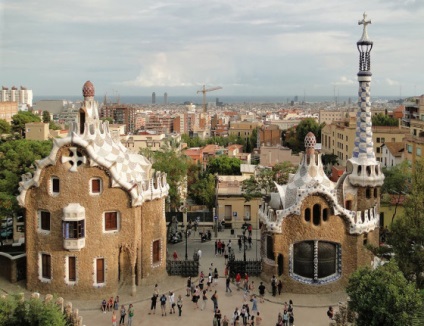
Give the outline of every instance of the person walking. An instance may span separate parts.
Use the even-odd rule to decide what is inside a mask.
[[[237,291],[239,291],[240,287],[241,277],[240,273],[237,273],[235,280],[236,281]]]
[[[215,312],[218,308],[218,297],[216,289],[213,295],[212,295],[211,299],[213,302],[214,306],[214,310]]]
[[[217,268],[215,268],[213,277],[214,279],[214,286],[216,286],[218,282],[218,277],[219,277]]]
[[[188,277],[187,282],[186,291],[186,295],[188,298],[191,294],[191,288],[192,284],[191,277],[192,276]]]
[[[121,305],[120,316],[121,316],[120,318],[119,325],[124,325],[125,323],[126,309],[124,305]]]
[[[180,296],[179,294],[177,302],[177,306],[179,314],[179,318],[180,316],[181,318],[182,310],[183,303],[181,294]]]
[[[260,282],[260,284],[258,288],[260,297],[260,302],[263,303],[264,301],[265,289],[265,285],[264,287],[263,282]]]
[[[150,314],[155,314],[157,301],[158,295],[155,293],[154,292],[151,298],[151,309],[149,313]]]
[[[166,316],[166,302],[167,300],[165,294],[162,294],[161,299],[160,297],[161,310],[162,316]]]
[[[262,318],[260,316],[260,312],[257,312],[256,321],[256,326],[261,326],[262,322]]]
[[[283,285],[281,280],[278,280],[277,286],[278,290],[278,295],[281,295]]]
[[[238,243],[239,251],[240,253],[242,249],[242,242],[241,235],[238,239]]]
[[[226,281],[226,292],[228,292],[232,293],[232,291],[230,287],[230,282],[231,280],[229,276],[227,276]]]
[[[252,295],[252,300],[251,298],[252,306],[252,315],[258,311],[257,306],[257,302],[256,295]]]
[[[207,301],[208,299],[206,293],[207,295],[207,290],[204,290],[202,294],[202,303],[201,310],[203,311],[206,306]]]
[[[272,292],[272,296],[276,296],[277,286],[277,281],[275,276],[274,274],[271,280]]]
[[[127,326],[131,326],[132,324],[132,319],[134,315],[134,308],[132,304],[130,304],[128,310],[128,322]]]
[[[175,297],[173,292],[171,291],[170,291],[168,296],[168,300],[169,304],[170,314],[175,314]]]
[[[215,257],[217,255],[218,251],[218,240],[216,240],[215,243]]]
[[[117,326],[117,319],[116,312],[117,311],[113,310],[112,315],[112,326]]]

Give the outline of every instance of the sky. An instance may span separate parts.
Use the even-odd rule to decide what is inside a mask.
[[[213,96],[244,96],[334,95],[348,96],[357,94],[358,51],[355,44],[361,37],[363,27],[358,25],[365,11],[372,23],[367,27],[369,38],[375,43],[371,55],[371,70],[373,74],[370,93],[382,96],[408,96],[424,94],[424,0],[295,0],[167,0],[70,0],[66,1],[48,0],[0,0],[0,82],[4,87],[23,86],[33,90],[34,95],[79,95],[85,80],[91,80],[96,88],[96,96],[134,95],[147,96],[153,94],[192,95],[204,85],[208,88],[222,86],[222,90],[214,91]]]

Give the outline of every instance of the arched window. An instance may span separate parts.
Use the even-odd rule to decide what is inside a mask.
[[[310,222],[311,218],[311,212],[310,208],[307,208],[305,209],[304,218],[306,222]]]
[[[317,226],[320,224],[321,216],[321,206],[319,204],[315,204],[313,207],[313,224]]]
[[[369,176],[371,175],[371,166],[367,166],[366,169],[368,177]]]
[[[272,235],[268,235],[266,239],[266,257],[271,260],[275,260],[274,251],[273,239]]]
[[[366,197],[367,199],[371,198],[371,189],[370,188],[366,188]]]
[[[327,221],[328,219],[328,208],[324,208],[323,211],[323,215],[322,213],[323,217],[323,221]]]
[[[315,283],[328,282],[330,278],[336,280],[341,275],[341,266],[338,257],[340,254],[340,245],[335,243],[320,241],[304,241],[293,245],[293,266],[290,272],[293,277],[297,280],[307,284]]]
[[[362,171],[362,166],[358,166],[358,173],[357,173],[359,177],[361,175]]]
[[[83,134],[84,132],[85,123],[86,119],[84,110],[80,109],[79,114],[80,131],[80,134]]]
[[[281,276],[283,273],[284,269],[283,262],[284,264],[284,259],[282,254],[279,254],[278,257],[278,276]]]
[[[378,189],[376,188],[374,188],[374,198],[377,198],[378,196]]]

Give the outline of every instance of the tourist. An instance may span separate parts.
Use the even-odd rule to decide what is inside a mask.
[[[240,287],[241,277],[240,273],[237,273],[235,281],[236,281],[237,290],[239,291]]]
[[[170,290],[168,297],[169,306],[170,310],[170,314],[175,314],[175,297],[173,292],[171,291]]]
[[[192,297],[192,300],[195,304],[195,309],[199,308],[198,303],[199,298],[200,300],[200,289],[196,285],[195,291]]]
[[[258,287],[260,298],[260,302],[263,303],[264,301],[265,289],[265,285],[264,287],[263,282],[260,282],[260,286]]]
[[[134,308],[132,304],[130,304],[128,310],[128,322],[127,326],[131,326],[132,324],[132,319],[134,315]]]
[[[261,326],[262,320],[262,318],[260,316],[260,312],[257,312],[256,321],[256,326]]]
[[[334,315],[333,307],[331,306],[329,306],[329,308],[327,312],[327,316],[331,319],[333,319]]]
[[[256,295],[252,295],[252,300],[251,298],[252,306],[252,315],[253,313],[258,311],[257,306],[257,302]]]
[[[216,286],[218,281],[218,277],[219,277],[217,268],[215,268],[213,278],[214,276],[214,286]]]
[[[215,312],[218,307],[218,297],[216,289],[213,295],[212,295],[211,299],[213,302],[214,306],[214,310]]]
[[[192,284],[191,277],[188,277],[187,282],[186,291],[186,295],[188,298],[191,294],[191,286]]]
[[[106,311],[107,303],[105,299],[104,298],[101,304],[101,308],[104,313],[106,313]]]
[[[209,272],[207,284],[207,289],[208,291],[212,291],[210,287],[211,287],[212,281],[212,274],[210,273]]]
[[[272,292],[272,296],[276,296],[277,285],[277,281],[275,276],[274,274],[271,280]]]
[[[204,275],[203,270],[200,274],[199,279],[199,287],[201,291],[204,289]]]
[[[110,298],[107,303],[107,310],[109,311],[113,310],[113,297],[110,297]]]
[[[149,313],[149,316],[153,311],[153,314],[155,314],[156,308],[156,306],[158,295],[157,296],[154,292],[151,298],[151,309]]]
[[[200,258],[201,260],[202,252],[200,248],[197,253],[199,261],[200,264]]]
[[[215,313],[215,317],[216,317],[218,322],[218,326],[220,326],[221,322],[222,315],[219,309],[216,309]]]
[[[118,310],[119,308],[119,301],[116,300],[119,300],[119,297],[117,296],[114,301],[113,306],[114,310]]]
[[[226,292],[228,292],[232,293],[232,291],[230,287],[230,282],[231,280],[229,276],[226,278]]]
[[[229,326],[230,323],[228,318],[225,314],[222,320],[222,326]]]
[[[160,297],[161,310],[162,316],[166,316],[166,302],[167,300],[165,294],[161,294],[163,295]]]
[[[215,257],[217,255],[218,251],[218,240],[216,240],[215,243]]]
[[[294,326],[294,316],[293,312],[289,312],[289,326]]]
[[[119,326],[120,325],[124,325],[125,323],[126,309],[124,305],[121,305],[120,316]]]
[[[283,324],[284,326],[288,326],[289,318],[289,316],[287,310],[284,310],[283,315]]]
[[[203,311],[206,305],[208,299],[206,295],[207,291],[208,290],[204,290],[202,296],[202,303],[201,310]]]
[[[281,295],[283,285],[281,280],[278,280],[277,286],[278,290],[278,295]]]
[[[179,317],[181,317],[183,303],[181,294],[180,296],[179,294],[177,302],[177,306],[179,313]]]
[[[117,319],[116,312],[117,311],[113,310],[112,315],[112,326],[117,326]]]
[[[178,260],[178,255],[176,251],[174,251],[173,256],[174,261]]]
[[[242,249],[242,242],[241,235],[238,239],[238,243],[239,251],[240,253]]]

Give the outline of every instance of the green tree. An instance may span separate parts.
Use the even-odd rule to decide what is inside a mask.
[[[167,173],[167,181],[170,187],[169,195],[171,210],[176,211],[181,205],[181,188],[186,187],[188,166],[188,158],[184,155],[170,147],[164,146],[161,151],[152,151],[150,154],[150,159],[152,162],[152,168],[158,171]]]
[[[31,326],[35,325],[42,326],[49,326],[53,325],[58,326],[64,326],[69,325],[64,314],[60,310],[53,300],[49,302],[43,302],[42,300],[33,298],[22,302],[19,295],[9,295],[5,298],[0,298],[0,326],[12,326],[16,325],[25,326]]]
[[[61,127],[54,122],[55,121],[50,121],[49,124],[49,129],[54,130],[61,130]]]
[[[411,186],[410,193],[407,197],[404,203],[404,212],[402,217],[395,220],[391,226],[387,241],[392,247],[398,262],[399,267],[407,279],[415,282],[418,288],[424,288],[424,277],[423,273],[424,269],[424,160],[422,159],[415,162],[414,169],[411,176]]]
[[[9,134],[11,129],[11,127],[9,123],[5,120],[4,119],[0,119],[0,135],[3,134]]]
[[[389,262],[389,263],[374,270],[367,268],[363,268],[358,270],[351,275],[346,291],[350,298],[349,304],[349,308],[357,313],[356,325],[361,326],[395,326],[399,325],[412,326],[415,317],[421,308],[422,300],[420,294],[415,288],[413,284],[408,282],[403,275],[394,261]]]
[[[42,117],[42,121],[45,123],[49,123],[51,121],[51,117],[49,112],[47,111],[43,111]]]
[[[207,165],[207,172],[210,174],[214,174],[218,173],[220,175],[241,175],[240,168],[241,163],[240,159],[234,157],[230,157],[226,155],[220,155],[210,159]]]
[[[377,114],[372,116],[371,121],[372,119],[372,125],[375,126],[398,126],[399,123],[397,119],[381,113],[379,113]]]
[[[277,191],[275,184],[275,182],[280,185],[287,184],[290,174],[296,172],[296,168],[289,162],[277,163],[273,168],[266,168],[262,167],[257,169],[256,173],[256,177],[252,176],[248,179],[243,181],[242,184],[243,195],[246,201],[250,201],[252,198],[256,198],[269,195],[272,191],[273,192]]]
[[[215,205],[215,176],[211,174],[201,172],[198,180],[190,185],[188,193],[190,198],[194,200],[197,204],[206,205],[210,211]]]
[[[8,215],[19,209],[16,199],[18,192],[19,183],[23,174],[34,171],[34,162],[49,155],[52,147],[52,141],[31,141],[22,139],[20,140],[12,140],[0,144],[0,214]]]
[[[25,137],[25,125],[26,123],[35,122],[41,122],[41,120],[39,117],[28,111],[20,111],[20,112],[12,117],[12,129],[13,131],[18,133],[23,137]]]
[[[100,119],[102,120],[100,121],[104,121],[102,122],[107,121],[110,123],[108,124],[113,124],[114,121],[113,118],[109,117],[105,117]]]
[[[326,123],[320,124],[313,118],[306,118],[301,121],[297,126],[289,129],[284,133],[284,138],[283,144],[291,149],[294,153],[298,153],[305,150],[304,143],[305,136],[310,132],[311,132],[315,135],[317,143],[321,142],[321,131],[325,124]]]

